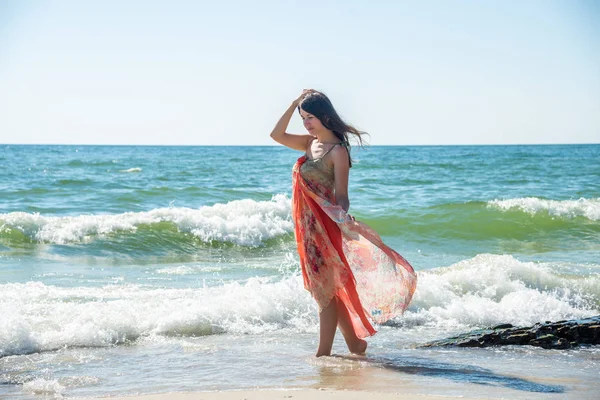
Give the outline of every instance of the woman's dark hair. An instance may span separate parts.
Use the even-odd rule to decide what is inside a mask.
[[[352,165],[352,160],[350,156],[350,150],[349,135],[353,135],[354,139],[358,142],[361,147],[364,147],[362,135],[368,135],[368,133],[359,130],[343,121],[336,111],[328,97],[323,93],[315,91],[307,95],[298,106],[298,111],[302,110],[313,115],[322,123],[324,127],[332,131],[337,138],[341,141],[343,146],[347,149],[351,167]]]

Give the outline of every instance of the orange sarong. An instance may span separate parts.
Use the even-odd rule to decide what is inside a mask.
[[[371,322],[382,323],[402,314],[409,304],[416,287],[417,277],[411,265],[399,254],[384,244],[378,234],[366,224],[351,219],[346,211],[312,189],[310,183],[305,180],[300,173],[300,168],[307,159],[305,155],[298,159],[293,169],[292,184],[292,215],[295,227],[295,234],[305,288],[313,295],[321,311],[334,297],[338,297],[346,307],[351,318],[354,331],[360,339],[377,333]]]

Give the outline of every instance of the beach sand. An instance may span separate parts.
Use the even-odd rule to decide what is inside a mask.
[[[311,390],[255,390],[215,392],[179,393],[171,393],[125,397],[111,397],[105,399],[118,400],[368,400],[390,400],[394,399],[413,400],[437,400],[469,398],[470,399],[476,399],[475,397],[416,394],[387,393],[368,391],[319,390],[318,390],[315,389]]]
[[[232,388],[222,386],[210,391],[197,391],[186,389],[178,385],[156,389],[159,393],[154,394],[129,392],[121,393],[114,391],[105,397],[95,397],[95,399],[116,400],[310,400],[386,400],[394,399],[415,400],[471,399],[537,399],[560,398],[560,394],[532,390],[529,385],[540,385],[539,390],[547,389],[554,385],[567,387],[574,384],[578,386],[577,382],[544,378],[537,376],[524,376],[498,375],[490,371],[478,369],[462,369],[460,374],[453,370],[445,370],[443,374],[431,375],[435,370],[436,366],[432,364],[431,369],[420,370],[415,367],[403,371],[387,368],[351,368],[353,365],[340,365],[337,358],[318,361],[324,364],[318,369],[319,375],[300,377],[298,381],[315,382],[303,387],[283,386]],[[578,389],[568,394],[576,396],[570,398],[597,398],[586,391],[580,393]]]

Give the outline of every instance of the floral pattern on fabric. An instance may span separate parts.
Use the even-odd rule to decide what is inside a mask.
[[[348,309],[356,335],[363,338],[377,333],[370,322],[382,323],[403,313],[408,306],[416,287],[417,277],[412,267],[402,256],[384,244],[378,234],[366,224],[352,220],[340,206],[335,205],[333,169],[321,160],[310,160],[303,156],[294,165],[293,178],[292,213],[295,225],[295,234],[305,288],[311,292],[321,311],[336,295]]]

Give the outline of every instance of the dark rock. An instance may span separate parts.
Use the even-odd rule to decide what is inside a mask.
[[[521,345],[527,343],[531,340],[531,334],[527,333],[517,333],[519,334],[515,334],[507,335],[504,339],[504,343],[507,344],[516,344]]]
[[[559,336],[562,337],[566,338],[571,341],[576,341],[579,337],[578,331],[576,326],[560,326],[556,331]]]
[[[557,339],[556,336],[555,336],[551,334],[541,334],[543,335],[539,335],[537,338],[538,341],[552,341]]]
[[[556,342],[553,342],[552,347],[552,348],[557,349],[566,349],[571,348],[571,344],[570,343],[567,339],[563,338],[559,338]]]
[[[428,343],[420,347],[456,346],[463,347],[483,347],[503,345],[529,345],[542,347],[548,349],[566,349],[583,345],[600,345],[600,315],[594,317],[578,320],[566,320],[555,322],[537,323],[530,327],[514,327],[509,324],[497,325],[490,329],[481,329],[450,338]]]
[[[482,342],[479,341],[474,339],[470,339],[462,341],[456,344],[459,346],[462,347],[482,347]]]
[[[528,345],[532,346],[541,347],[546,349],[550,348],[550,346],[548,342],[536,340],[533,340],[529,342]]]

